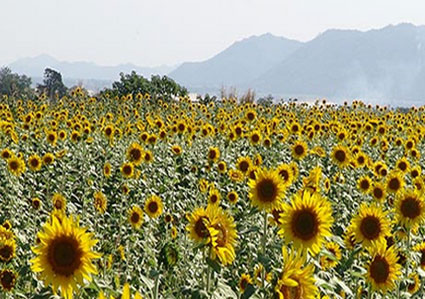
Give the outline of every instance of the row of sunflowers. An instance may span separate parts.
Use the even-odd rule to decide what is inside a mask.
[[[342,105],[328,104],[325,100],[310,104],[283,103],[266,106],[229,99],[203,104],[184,98],[169,102],[151,99],[148,94],[120,98],[90,97],[78,91],[57,101],[50,101],[42,97],[25,101],[4,96],[0,103],[0,295],[6,298],[48,298],[56,296],[67,298],[393,298],[424,298],[425,259],[424,224],[425,216],[423,160],[424,153],[425,113],[422,107],[403,111],[365,104],[360,101]]]

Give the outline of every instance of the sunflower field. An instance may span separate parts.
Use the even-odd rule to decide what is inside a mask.
[[[425,112],[422,107],[402,111],[385,107],[366,105],[359,101],[342,105],[329,104],[324,100],[309,104],[284,103],[269,105],[238,103],[236,99],[225,99],[207,104],[192,102],[187,97],[169,101],[154,100],[146,93],[122,97],[90,97],[79,88],[67,97],[52,102],[42,97],[28,101],[3,96],[0,102],[0,298],[307,298],[425,298],[425,241],[424,160]]]

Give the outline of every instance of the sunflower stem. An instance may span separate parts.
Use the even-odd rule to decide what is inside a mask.
[[[266,252],[266,248],[267,232],[267,213],[264,209],[264,215],[263,213],[264,219],[263,227],[262,244],[262,256],[265,256]],[[265,281],[266,271],[265,267],[263,267],[262,280],[262,289],[265,289]]]
[[[409,262],[408,264],[410,245],[410,227],[408,227],[407,230],[407,249],[406,266],[406,279],[410,278],[409,277]]]
[[[158,299],[159,289],[160,274],[159,274],[155,277],[154,290],[154,297],[152,298],[157,299]]]
[[[372,288],[370,283],[369,282],[368,289],[368,293],[367,297],[368,295],[368,299],[372,299],[373,295],[372,297]]]

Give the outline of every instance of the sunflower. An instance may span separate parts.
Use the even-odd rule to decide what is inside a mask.
[[[318,193],[311,193],[307,191],[303,192],[298,192],[292,199],[291,203],[285,203],[282,208],[283,212],[280,219],[280,229],[278,232],[280,236],[284,237],[286,243],[293,241],[296,248],[307,249],[315,256],[321,249],[325,237],[332,236],[331,227],[333,223],[332,210],[331,204],[326,199],[321,197]]]
[[[228,173],[229,176],[232,181],[236,182],[240,182],[244,180],[244,175],[240,170],[234,169],[230,169]]]
[[[134,206],[128,210],[128,220],[132,226],[133,228],[138,229],[141,225],[143,222],[143,213],[142,209],[138,206]]]
[[[39,210],[41,208],[42,204],[41,200],[38,198],[33,198],[31,199],[31,203],[32,207],[36,210]]]
[[[46,286],[52,284],[53,291],[56,293],[59,287],[64,298],[73,298],[73,289],[78,289],[77,283],[82,286],[85,280],[91,281],[91,274],[97,274],[96,266],[91,261],[100,257],[99,253],[93,251],[92,247],[96,245],[97,241],[93,239],[93,234],[87,232],[86,228],[80,227],[72,216],[68,217],[64,216],[60,219],[53,217],[43,225],[42,231],[37,232],[37,237],[40,241],[32,250],[37,256],[30,261],[32,271],[38,273]]]
[[[237,169],[241,171],[241,172],[245,174],[249,171],[253,164],[250,158],[248,157],[239,157],[236,163],[236,165]]]
[[[29,168],[33,171],[38,171],[40,170],[42,165],[42,161],[40,157],[36,154],[32,154],[28,159],[28,164]]]
[[[262,138],[261,134],[259,130],[254,130],[250,133],[249,138],[249,140],[252,145],[256,145],[260,143]]]
[[[357,187],[362,193],[367,194],[368,194],[371,189],[372,185],[372,182],[370,178],[366,175],[364,176],[362,176],[357,182]]]
[[[4,269],[0,271],[0,284],[3,290],[7,292],[10,292],[14,287],[16,283],[17,278],[17,274],[13,271],[8,269]]]
[[[362,203],[359,210],[358,214],[353,218],[351,223],[353,226],[356,242],[361,243],[366,247],[373,245],[373,242],[383,241],[386,236],[390,234],[390,221],[388,218],[387,212],[384,212],[379,206],[375,204],[367,205],[366,203]]]
[[[341,250],[338,244],[334,242],[329,242],[325,245],[325,249],[331,254],[327,255],[321,256],[320,260],[320,264],[325,271],[327,269],[334,268],[338,263],[342,256]]]
[[[410,164],[406,157],[404,157],[400,159],[396,162],[396,168],[400,171],[404,173],[408,172],[410,168]]]
[[[341,168],[343,168],[349,165],[350,161],[350,157],[348,149],[344,146],[343,145],[339,145],[335,147],[334,147],[332,151],[331,156],[332,160]]]
[[[111,176],[112,168],[111,164],[108,162],[107,161],[104,165],[103,169],[103,173],[106,178],[109,178]]]
[[[219,163],[218,161],[217,168],[218,172],[224,174],[222,173],[226,173],[227,169],[227,165],[225,161],[220,161]]]
[[[403,190],[403,192],[397,196],[395,203],[396,214],[398,222],[407,227],[415,228],[419,225],[422,224],[425,218],[425,205],[423,196],[419,194],[419,192],[415,190]]]
[[[234,190],[230,191],[227,195],[227,198],[230,203],[232,204],[236,204],[236,201],[237,203],[239,197],[237,192]]]
[[[12,157],[13,154],[11,150],[7,148],[6,148],[2,150],[1,154],[0,154],[2,158],[6,160]]]
[[[10,172],[16,176],[20,176],[24,171],[25,173],[26,167],[24,161],[20,158],[16,156],[13,156],[7,160],[8,168]]]
[[[253,109],[249,109],[245,114],[245,118],[247,121],[251,121],[255,120],[255,119],[257,115],[256,111]]]
[[[219,261],[224,265],[227,265],[232,263],[236,256],[234,248],[236,241],[237,234],[235,225],[233,217],[216,205],[209,205],[207,208],[208,215],[210,220],[207,224],[207,229],[209,233],[209,237],[208,244],[211,248],[210,254],[212,259],[214,260],[218,257]]]
[[[412,273],[409,276],[409,280],[410,278],[411,282],[407,284],[407,291],[412,295],[416,293],[419,289],[421,285],[421,282],[418,274],[416,273]]]
[[[8,262],[15,256],[16,248],[16,243],[14,239],[13,238],[3,239],[5,238],[0,238],[0,260],[4,262]]]
[[[209,161],[215,162],[219,159],[220,155],[220,152],[218,148],[216,147],[210,147],[208,151],[207,156]]]
[[[296,160],[300,160],[304,158],[307,154],[308,148],[307,143],[306,143],[303,141],[298,141],[291,147],[292,155]]]
[[[156,218],[160,216],[162,214],[163,208],[163,204],[160,197],[156,195],[151,195],[147,200],[144,207],[145,212],[152,218]]]
[[[133,177],[134,173],[134,164],[131,162],[126,162],[122,164],[121,168],[121,172],[125,178],[129,178]]]
[[[240,278],[239,281],[239,288],[241,293],[244,293],[247,287],[253,283],[252,279],[250,275],[246,273],[243,273]]]
[[[386,182],[386,188],[388,192],[393,193],[397,193],[403,188],[404,184],[403,174],[401,172],[397,171],[393,171],[389,174],[388,174]]]
[[[93,198],[94,196],[94,200],[93,204],[95,208],[100,214],[104,214],[106,210],[107,206],[107,199],[105,195],[100,191],[98,191],[94,193]]]
[[[292,183],[294,177],[293,176],[293,172],[291,166],[288,164],[287,164],[281,163],[276,170],[281,178],[285,187],[289,187]]]
[[[47,154],[43,155],[42,159],[43,161],[43,165],[50,165],[54,163],[55,157],[52,153],[45,153]]]
[[[401,275],[401,266],[397,262],[397,254],[393,246],[387,248],[385,242],[378,242],[373,245],[370,251],[371,259],[367,267],[366,280],[372,285],[372,290],[379,291],[385,293],[389,290],[392,290],[396,285],[396,281]]]
[[[375,183],[374,185],[373,183],[370,193],[374,199],[382,203],[386,196],[386,190],[385,185],[384,185],[381,183]]]
[[[306,261],[306,257],[300,250],[295,254],[293,250],[289,255],[286,248],[282,247],[283,262],[284,264],[275,287],[276,297],[280,299],[298,298],[309,299],[315,299],[318,293],[318,289],[315,284],[314,271],[314,265],[311,263],[305,266]]]
[[[207,228],[207,225],[209,221],[209,216],[206,208],[201,207],[195,209],[187,218],[189,223],[186,227],[186,229],[189,233],[190,238],[194,241],[198,243],[205,243],[209,236],[209,232]]]
[[[127,152],[127,159],[135,165],[140,165],[143,160],[144,151],[142,147],[136,142],[134,142],[128,147]]]
[[[58,210],[65,211],[67,202],[64,196],[58,193],[54,193],[52,197],[52,202],[54,209]]]
[[[208,204],[214,204],[218,205],[221,199],[221,195],[218,189],[217,189],[213,187],[213,188],[210,189],[208,199]]]
[[[182,150],[181,146],[177,145],[173,145],[171,148],[172,153],[177,156],[181,155],[182,154]]]
[[[153,162],[154,158],[153,154],[150,150],[146,150],[144,153],[144,154],[143,158],[145,163],[149,163]]]
[[[278,173],[274,170],[268,170],[264,168],[257,171],[257,176],[256,180],[249,179],[248,185],[250,189],[249,196],[253,205],[259,208],[259,209],[268,211],[279,206],[285,194],[285,187]]]
[[[53,146],[57,146],[56,145],[58,138],[56,131],[48,131],[46,134],[46,138],[47,142]]]

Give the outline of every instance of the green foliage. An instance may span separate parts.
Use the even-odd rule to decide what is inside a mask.
[[[67,87],[64,84],[62,80],[62,75],[58,72],[52,69],[48,68],[46,68],[44,74],[43,84],[39,84],[37,85],[37,89],[41,92],[46,94],[50,99],[60,98],[66,95],[67,91]]]
[[[31,87],[31,82],[32,84],[31,78],[24,75],[20,75],[12,72],[9,68],[5,67],[5,68],[0,69],[0,95],[4,95],[16,97],[30,98],[34,93],[33,89]]]
[[[161,98],[168,101],[173,97],[185,96],[189,93],[186,88],[181,86],[169,77],[156,75],[152,76],[150,80],[146,79],[142,75],[138,75],[134,70],[129,74],[120,73],[120,80],[113,83],[112,85],[112,89],[106,89],[103,93],[109,94],[113,96],[121,97],[130,94],[132,94],[134,98],[138,93],[143,95],[148,94],[154,99]]]

